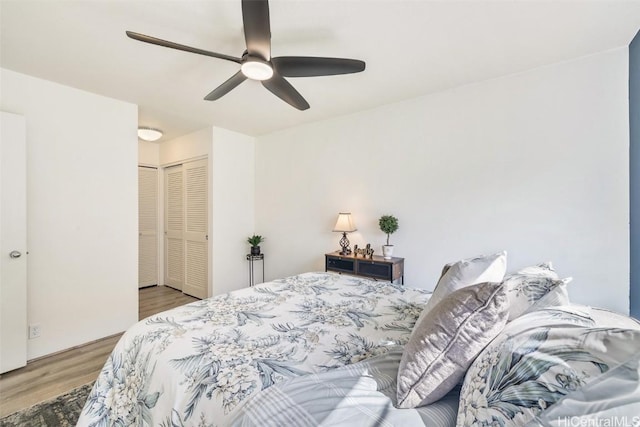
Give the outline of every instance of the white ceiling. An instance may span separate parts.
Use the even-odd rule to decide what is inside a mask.
[[[125,29],[238,57],[245,50],[240,0],[176,1],[151,0],[67,1],[2,0],[0,4],[0,66],[139,105],[139,125],[163,128],[166,140],[212,125],[251,135],[259,135],[311,121],[316,121],[568,59],[628,45],[640,27],[640,0],[566,1],[459,1],[271,0],[272,56],[292,55],[345,57],[364,60],[368,66],[363,73],[340,76],[289,79],[312,107],[302,113],[275,97],[257,82],[247,81],[218,101],[206,102],[202,98],[239,69],[234,63],[138,42],[125,37]]]

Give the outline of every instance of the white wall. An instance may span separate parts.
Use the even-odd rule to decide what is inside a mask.
[[[160,144],[155,142],[151,142],[142,140],[138,140],[138,164],[146,166],[158,166],[160,162]]]
[[[213,284],[212,295],[215,295],[243,288],[248,285],[248,266],[245,255],[250,251],[246,239],[254,233],[254,197],[255,167],[254,156],[255,138],[220,128],[213,128],[213,161],[212,192],[213,198],[212,261]],[[257,273],[257,282],[261,282],[261,273]]]
[[[575,277],[570,287],[572,300],[629,312],[628,57],[624,48],[525,72],[326,121],[309,124],[258,138],[256,145],[256,230],[267,237],[262,249],[268,254],[267,278],[274,278],[306,271],[324,269],[324,253],[338,249],[339,234],[330,232],[340,211],[352,211],[358,231],[350,235],[351,245],[371,243],[379,255],[385,236],[377,227],[377,219],[385,213],[399,217],[400,230],[391,236],[397,255],[405,258],[405,284],[432,289],[444,263],[466,257],[503,249],[509,250],[509,270],[552,259],[560,274]]]
[[[28,278],[28,322],[41,324],[42,337],[28,341],[28,355],[31,359],[123,331],[138,320],[137,272],[137,123],[137,106],[89,93],[7,70],[0,69],[1,94],[1,110],[25,115],[27,128]]]
[[[159,163],[164,166],[172,164],[177,164],[185,160],[200,158],[204,156],[209,156],[211,152],[213,134],[212,128],[205,128],[177,138],[159,143]]]

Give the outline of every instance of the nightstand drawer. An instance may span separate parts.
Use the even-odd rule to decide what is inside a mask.
[[[392,276],[392,264],[385,264],[368,261],[359,261],[357,274],[359,275],[386,280],[390,280]]]
[[[352,259],[344,259],[331,257],[327,257],[326,262],[326,269],[329,270],[345,272],[354,273],[356,272],[355,265],[355,261]]]

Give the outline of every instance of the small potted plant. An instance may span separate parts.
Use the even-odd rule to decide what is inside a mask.
[[[382,231],[387,234],[386,245],[382,246],[383,251],[383,255],[385,259],[389,259],[392,257],[393,249],[393,245],[389,245],[389,239],[390,235],[397,231],[399,227],[397,218],[391,215],[383,215],[379,220],[379,226]]]
[[[260,255],[260,243],[265,240],[264,239],[261,235],[257,235],[255,234],[253,235],[247,239],[247,241],[251,246],[251,255]]]

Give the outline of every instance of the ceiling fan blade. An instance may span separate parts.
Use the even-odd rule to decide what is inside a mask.
[[[300,110],[305,110],[310,107],[308,103],[292,85],[281,76],[275,73],[271,79],[262,81],[263,86],[275,95],[292,106]]]
[[[365,62],[359,60],[338,58],[309,57],[293,56],[283,56],[281,57],[272,58],[272,62],[279,74],[286,77],[301,77],[322,76],[355,73],[364,71],[365,67]]]
[[[161,46],[198,54],[212,57],[226,60],[238,63],[242,63],[242,59],[231,56],[200,49],[172,42],[146,35],[130,31],[126,31],[127,36],[133,39],[144,42]]]
[[[271,59],[271,39],[269,9],[268,0],[242,0],[242,10],[245,38],[248,54],[260,57],[267,61]]]
[[[220,98],[225,95],[240,84],[248,78],[240,71],[239,71],[207,95],[204,99],[210,101],[216,100]]]

